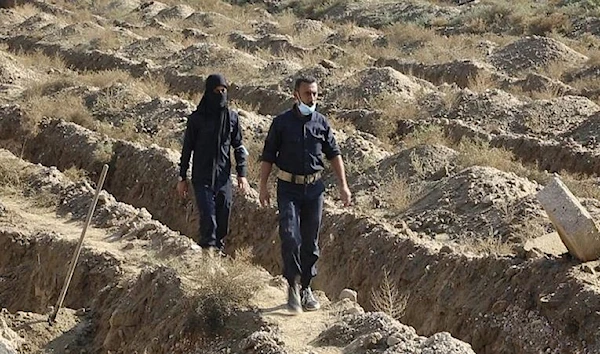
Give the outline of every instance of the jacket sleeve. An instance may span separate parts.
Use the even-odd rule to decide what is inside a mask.
[[[244,147],[242,139],[242,133],[239,124],[239,115],[235,112],[231,112],[231,120],[232,124],[231,137],[231,144],[234,149],[234,153],[236,164],[236,172],[239,177],[247,177],[247,158],[249,154],[246,148]]]
[[[325,141],[323,145],[323,151],[327,159],[330,160],[339,155],[341,155],[341,152],[338,146],[332,131],[331,127],[325,118],[323,116],[323,123],[325,130]]]
[[[196,144],[196,130],[194,126],[194,120],[196,112],[193,112],[188,118],[186,127],[184,135],[184,139],[180,162],[180,170],[179,175],[184,178],[186,178],[190,160],[192,152]]]
[[[281,142],[281,139],[278,127],[278,116],[272,122],[267,136],[265,140],[263,151],[261,157],[261,161],[272,163],[275,163]]]

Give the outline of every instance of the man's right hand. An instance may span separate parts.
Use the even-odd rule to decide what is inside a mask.
[[[176,187],[178,195],[182,198],[185,199],[188,197],[188,192],[189,188],[187,180],[183,180],[178,182]]]
[[[266,207],[270,205],[270,194],[267,186],[262,186],[261,184],[259,191],[259,200],[262,207]]]

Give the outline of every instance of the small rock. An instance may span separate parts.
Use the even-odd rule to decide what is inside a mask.
[[[351,315],[359,314],[363,314],[364,313],[364,309],[358,305],[351,307],[344,311],[344,314]]]
[[[360,353],[365,352],[365,349],[374,349],[377,345],[383,339],[383,335],[379,331],[371,333],[365,334],[359,337],[352,341],[349,345],[344,348],[344,353]]]
[[[386,344],[390,347],[402,342],[403,340],[396,334],[391,334],[387,339]]]
[[[75,314],[77,316],[84,316],[86,314],[87,310],[85,308],[81,308],[77,310]]]
[[[492,305],[492,309],[491,309],[493,313],[499,314],[505,311],[508,306],[508,305],[507,301],[501,300],[499,300]]]
[[[586,273],[591,274],[595,274],[594,270],[588,265],[584,264],[585,265],[581,265],[580,270]]]
[[[450,240],[450,236],[446,233],[440,233],[435,235],[435,240],[437,241],[441,241],[441,242],[445,241],[449,241]]]
[[[152,219],[152,215],[151,214],[146,208],[142,207],[139,211],[138,213],[138,217],[141,219],[146,220],[150,220]]]
[[[134,244],[130,242],[126,244],[123,248],[123,250],[130,250],[135,248]]]
[[[327,69],[335,69],[339,67],[339,66],[332,61],[325,59],[323,59],[318,63],[322,66]]]
[[[535,259],[542,258],[543,256],[543,252],[542,252],[537,248],[532,248],[532,249],[526,252],[525,257],[527,259]]]
[[[446,245],[445,245],[441,247],[439,251],[440,254],[450,254],[454,253],[453,249],[450,247]]]
[[[339,297],[340,300],[346,299],[346,298],[351,300],[352,302],[356,303],[357,301],[357,292],[351,289],[346,289],[348,288],[341,290]]]

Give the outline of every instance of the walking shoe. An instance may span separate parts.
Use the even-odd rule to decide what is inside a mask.
[[[303,309],[307,311],[314,311],[319,309],[320,308],[320,304],[313,294],[311,289],[312,288],[308,287],[306,288],[301,290],[301,301]]]
[[[205,255],[206,255],[210,258],[223,258],[227,257],[226,253],[223,250],[213,246],[210,246],[203,249]]]
[[[293,312],[300,313],[302,312],[302,308],[299,290],[297,285],[289,285],[288,290],[288,295],[287,306],[289,310]]]

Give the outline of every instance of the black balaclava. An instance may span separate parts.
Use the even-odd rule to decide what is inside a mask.
[[[220,74],[213,74],[208,76],[206,80],[204,94],[200,103],[200,106],[204,106],[208,109],[212,111],[218,111],[226,107],[227,107],[227,92],[219,93],[212,92],[217,86],[228,86],[224,76]]]

